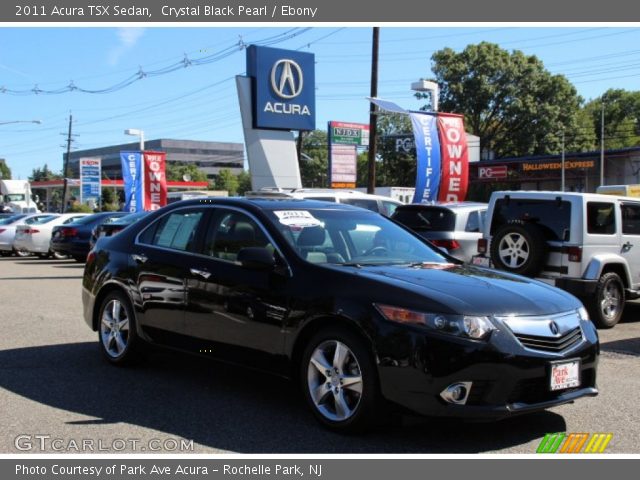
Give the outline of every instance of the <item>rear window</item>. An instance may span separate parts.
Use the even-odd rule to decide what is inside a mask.
[[[340,199],[340,203],[346,204],[376,212],[378,212],[378,207],[377,200],[365,199],[349,198],[347,199]]]
[[[455,227],[456,217],[455,213],[447,209],[434,207],[414,208],[400,208],[396,209],[395,213],[393,214],[392,218],[413,230],[418,231],[454,231]]]
[[[53,215],[49,216],[34,218],[32,222],[25,222],[32,225],[36,225],[45,224],[59,217],[57,216],[59,215]]]
[[[587,231],[591,234],[597,234],[612,235],[616,233],[615,214],[614,204],[606,202],[587,202]]]
[[[513,221],[522,221],[540,226],[547,240],[562,241],[570,241],[571,207],[570,202],[554,200],[510,199],[503,198],[496,201],[492,220],[490,233],[493,235],[501,226]]]

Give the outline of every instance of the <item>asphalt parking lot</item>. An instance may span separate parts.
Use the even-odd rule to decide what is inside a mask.
[[[151,352],[153,360],[128,369],[111,367],[100,356],[96,336],[82,320],[80,291],[83,265],[67,260],[42,260],[31,258],[0,258],[0,406],[0,453],[80,453],[73,447],[92,440],[95,453],[142,452],[178,453],[181,439],[193,440],[192,448],[182,449],[186,453],[525,453],[534,453],[545,433],[562,431],[613,433],[607,453],[640,453],[640,415],[637,404],[640,392],[640,304],[629,304],[622,323],[612,330],[600,331],[602,350],[598,378],[601,395],[543,412],[492,424],[449,422],[410,418],[360,437],[342,436],[323,430],[307,411],[294,386],[285,380],[172,352]]]

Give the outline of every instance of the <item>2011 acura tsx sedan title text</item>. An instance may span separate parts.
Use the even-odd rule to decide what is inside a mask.
[[[378,214],[350,206],[316,201],[232,198],[178,202],[153,213],[113,237],[100,240],[89,255],[83,279],[84,316],[88,324],[98,332],[100,348],[107,360],[116,365],[130,362],[145,344],[161,345],[289,376],[300,382],[307,402],[320,423],[336,430],[355,430],[377,422],[382,406],[394,405],[402,410],[430,416],[494,419],[539,410],[597,394],[596,371],[599,348],[597,333],[580,302],[563,291],[523,277],[462,264],[398,224]]]

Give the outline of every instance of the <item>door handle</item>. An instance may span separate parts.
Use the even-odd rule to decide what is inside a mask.
[[[211,276],[211,273],[205,270],[196,269],[191,267],[190,271],[192,275],[201,277],[206,280]]]
[[[143,264],[146,262],[147,262],[148,258],[146,255],[142,254],[132,254],[131,256],[132,260],[136,262],[136,263]]]

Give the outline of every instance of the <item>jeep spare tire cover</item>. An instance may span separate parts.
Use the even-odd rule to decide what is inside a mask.
[[[537,225],[518,221],[514,221],[500,227],[496,232],[491,241],[490,256],[495,267],[509,272],[531,277],[536,276],[542,269],[547,259],[548,247],[544,236],[541,230]]]

